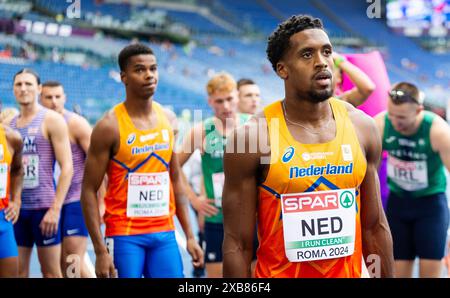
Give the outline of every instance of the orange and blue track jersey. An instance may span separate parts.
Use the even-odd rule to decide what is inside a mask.
[[[114,106],[114,112],[118,122],[120,135],[120,145],[117,154],[110,160],[107,171],[108,179],[107,192],[105,198],[105,205],[106,209],[104,219],[106,226],[106,236],[137,235],[174,230],[175,199],[170,177],[169,170],[173,149],[174,136],[172,128],[161,106],[153,101],[152,109],[157,115],[157,125],[153,129],[145,130],[140,130],[135,127],[123,103]]]
[[[12,159],[11,154],[8,149],[8,145],[5,133],[5,129],[0,124],[0,211],[8,207],[10,194],[10,167]]]
[[[264,113],[268,124],[271,150],[271,162],[266,179],[259,187],[258,204],[258,235],[260,245],[257,252],[256,277],[357,277],[361,277],[362,248],[360,214],[360,187],[365,175],[367,163],[357,137],[355,129],[343,103],[337,99],[330,99],[330,103],[336,123],[336,137],[328,143],[314,144],[303,144],[295,140],[289,131],[285,121],[281,101],[276,102],[266,107]]]

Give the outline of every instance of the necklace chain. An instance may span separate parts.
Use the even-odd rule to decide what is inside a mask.
[[[288,119],[285,105],[285,101],[282,101],[283,113],[286,121],[294,125],[296,125],[301,127],[313,134],[320,134],[322,130],[328,128],[329,124],[331,123],[331,119],[328,121],[326,125],[320,128],[321,131],[315,131],[307,127],[300,123],[292,121],[293,120]]]

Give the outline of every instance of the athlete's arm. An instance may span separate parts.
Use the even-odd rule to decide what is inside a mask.
[[[191,225],[189,219],[188,201],[184,197],[184,184],[181,178],[180,174],[182,171],[178,163],[177,154],[173,153],[170,165],[170,174],[175,196],[176,208],[176,214],[179,221],[182,227],[187,240],[187,250],[192,258],[192,262],[194,267],[199,268],[203,267],[204,258],[203,257],[203,252],[196,240],[192,231]]]
[[[351,81],[354,83],[355,87],[345,92],[341,95],[339,97],[355,106],[358,106],[364,103],[367,98],[369,97],[376,87],[375,83],[360,69],[349,61],[345,60],[339,64],[339,68],[346,74],[347,74]],[[333,53],[334,56],[337,56],[338,54]]]
[[[249,123],[232,133],[232,139],[228,140],[226,151],[224,157],[224,166],[225,182],[223,192],[223,214],[224,232],[223,255],[223,276],[226,278],[231,278],[251,277],[251,265],[253,250],[253,242],[256,218],[258,169],[260,164],[260,157],[258,153],[249,153],[249,126],[255,123]],[[239,141],[231,141],[240,139],[245,141],[245,153],[239,153],[237,149]]]
[[[381,142],[382,143],[383,138],[384,134],[385,118],[387,112],[385,111],[382,112],[378,114],[373,118],[375,122],[376,126],[378,130]]]
[[[69,128],[72,133],[72,135],[76,142],[87,155],[89,149],[92,132],[92,128],[88,121],[83,117],[77,115],[73,117],[69,123]],[[104,210],[104,205],[103,198],[106,191],[106,174],[104,178],[105,181],[101,185],[97,193],[99,204],[99,210],[102,215]]]
[[[72,156],[68,128],[64,119],[60,114],[52,111],[48,111],[44,121],[44,131],[52,145],[56,160],[60,166],[61,172],[57,183],[54,202],[51,208],[49,208],[40,225],[43,234],[48,236],[55,235],[57,231],[60,213],[72,180],[73,174],[73,169]]]
[[[372,119],[365,115],[360,110],[352,114],[357,116],[352,118],[358,133],[358,138],[363,146],[365,152],[367,163],[367,168],[365,176],[360,188],[361,192],[360,212],[362,237],[362,243],[363,255],[370,274],[374,277],[378,273],[381,275],[377,277],[394,277],[394,263],[392,238],[387,220],[385,216],[381,201],[379,178],[377,170],[381,154],[381,140],[376,125]]]
[[[96,256],[96,273],[97,277],[115,277],[116,273],[112,259],[108,252],[103,240],[102,233],[100,227],[100,215],[97,198],[97,192],[101,184],[106,173],[109,161],[118,143],[118,129],[111,119],[113,117],[108,115],[95,126],[92,133],[91,140],[86,160],[82,186],[81,199],[81,203],[86,224],[93,243]]]
[[[10,172],[10,198],[8,206],[5,210],[5,216],[6,220],[10,221],[14,224],[16,223],[19,217],[20,210],[21,204],[21,196],[23,180],[23,174],[24,174],[22,162],[22,154],[23,142],[20,134],[6,126],[4,126],[6,138],[11,151],[12,157]]]
[[[438,152],[445,167],[450,171],[450,128],[446,121],[439,117],[440,116],[435,116],[432,125],[430,132],[430,137],[432,149],[436,152]]]
[[[90,139],[92,132],[92,128],[86,119],[80,116],[75,116],[70,119],[69,126],[69,128],[71,132],[73,137],[78,145],[82,148],[83,151],[87,154],[89,147],[90,143]]]
[[[181,146],[177,151],[178,160],[181,167],[182,167],[197,149],[202,151],[204,137],[204,133],[203,124],[201,123],[194,126],[184,139]],[[213,200],[209,200],[206,196],[197,196],[188,182],[188,181],[183,171],[180,174],[182,181],[184,185],[185,193],[195,210],[207,216],[213,216],[217,214],[218,210],[213,204]]]

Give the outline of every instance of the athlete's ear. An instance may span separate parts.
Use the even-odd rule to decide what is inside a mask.
[[[424,106],[422,105],[418,105],[417,110],[416,108],[416,113],[417,115],[424,110]]]
[[[281,61],[277,63],[276,68],[277,75],[281,78],[285,80],[288,78],[288,73],[286,65],[282,62]]]
[[[125,84],[123,85],[127,85],[127,79],[126,75],[124,71],[121,71],[120,73],[121,81]]]

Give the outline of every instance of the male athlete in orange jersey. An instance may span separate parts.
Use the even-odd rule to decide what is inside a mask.
[[[18,221],[21,204],[21,195],[23,180],[22,152],[23,146],[22,138],[19,133],[0,123],[0,244],[0,278],[9,277],[19,277],[18,252],[17,244],[15,239],[13,225]]]
[[[381,147],[376,126],[371,118],[343,101],[333,98],[333,69],[332,46],[320,20],[300,15],[291,18],[279,26],[269,39],[267,53],[274,69],[285,84],[285,99],[269,105],[248,124],[234,133],[234,138],[230,137],[224,158],[225,182],[223,197],[224,231],[224,277],[249,277],[253,234],[256,214],[259,240],[256,270],[256,277],[361,277],[362,255],[366,261],[369,254],[380,266],[379,274],[383,277],[393,277],[393,257],[391,234],[381,205],[377,167],[380,157]],[[240,144],[245,144],[245,153],[241,153]],[[264,148],[253,146],[261,143],[268,146]]]
[[[141,44],[134,44],[126,47],[119,53],[119,64],[121,71],[121,77],[126,89],[126,100],[117,105],[98,122],[93,131],[86,162],[81,199],[87,226],[94,245],[96,256],[96,273],[98,277],[115,277],[117,268],[118,277],[183,277],[182,263],[175,236],[173,217],[176,213],[187,239],[187,250],[192,257],[194,267],[203,265],[203,253],[192,232],[189,219],[187,202],[182,195],[183,189],[179,174],[180,169],[176,155],[172,151],[174,143],[173,131],[162,107],[152,99],[159,79],[156,58],[151,49]],[[107,193],[104,200],[106,209],[104,217],[106,228],[106,246],[103,241],[100,226],[100,219],[96,194],[106,173],[108,177]]]

